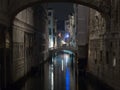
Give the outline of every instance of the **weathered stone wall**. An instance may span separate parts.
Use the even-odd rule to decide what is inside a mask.
[[[111,0],[111,7],[110,22],[110,28],[108,32],[107,30],[106,41],[106,46],[107,50],[106,50],[108,53],[108,57],[109,59],[107,60],[108,62],[105,69],[106,71],[105,73],[107,80],[106,80],[109,84],[110,85],[116,89],[117,90],[119,90],[120,88],[120,1],[118,0]]]
[[[95,75],[98,75],[100,71],[100,70],[99,66],[102,61],[102,57],[100,60],[100,53],[102,56],[105,49],[103,49],[103,45],[104,41],[103,39],[106,29],[105,24],[106,26],[105,21],[101,14],[98,12],[92,9],[90,9],[90,15],[89,19],[90,17],[89,26],[89,43],[88,58],[88,64],[90,72],[91,72]]]
[[[112,5],[111,6],[111,11],[110,15],[107,17],[103,18],[105,16],[101,14],[94,10],[90,10],[90,14],[89,37],[89,48],[88,53],[89,51],[88,59],[89,71],[100,79],[104,82],[111,86],[117,90],[119,90],[120,88],[120,35],[119,31],[120,23],[120,1],[116,0],[111,0]],[[109,21],[108,23],[108,20],[107,22],[109,16]]]
[[[32,69],[31,68],[38,65],[45,60],[46,60],[48,51],[47,45],[47,40],[48,40],[46,28],[47,26],[47,16],[46,18],[47,13],[46,13],[44,8],[41,6],[37,7],[37,6],[29,8],[28,8],[24,10],[17,14],[17,16],[15,17],[13,29],[13,64],[12,62],[13,76],[12,74],[14,81],[15,81],[22,77],[28,72]]]
[[[3,61],[5,56],[4,57],[5,51],[5,29],[1,24],[0,27],[0,90],[4,84],[4,80],[5,76],[4,78],[5,74],[5,68],[4,67],[5,61]]]
[[[87,60],[87,51],[88,47],[87,49],[88,41],[88,24],[89,18],[88,20],[89,14],[89,8],[85,6],[80,5],[76,4],[78,5],[75,5],[74,10],[75,8],[76,21],[75,19],[76,23],[76,31],[77,29],[76,33],[77,31],[76,35],[76,39],[78,50],[78,56],[79,54],[78,58],[85,59]]]
[[[6,25],[8,25],[9,16],[8,12],[8,8],[9,0],[0,0],[0,23]]]

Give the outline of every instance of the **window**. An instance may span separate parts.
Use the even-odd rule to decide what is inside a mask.
[[[51,16],[51,12],[48,12],[48,16]]]
[[[49,35],[51,35],[51,28],[49,28]]]
[[[55,28],[53,28],[53,32],[55,35]]]
[[[106,64],[109,64],[109,52],[107,50],[106,55]]]
[[[110,46],[112,49],[113,44],[114,43],[110,42]]]
[[[102,51],[100,51],[100,61],[102,61]]]
[[[97,59],[95,59],[95,64],[97,64]]]

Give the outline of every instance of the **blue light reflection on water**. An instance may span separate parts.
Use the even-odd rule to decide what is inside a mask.
[[[68,68],[66,70],[66,90],[70,90],[70,72]]]

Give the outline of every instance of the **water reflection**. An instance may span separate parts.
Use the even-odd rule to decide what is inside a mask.
[[[52,63],[49,67],[49,84],[50,86],[48,87],[51,87],[51,90],[54,90],[54,68]]]
[[[48,62],[41,66],[38,72],[27,79],[24,80],[19,83],[21,84],[16,84],[16,87],[15,85],[14,89],[12,88],[12,90],[92,90],[96,90],[98,89],[93,89],[86,79],[80,75],[79,76],[78,68],[75,69],[75,66],[73,65],[73,60],[70,54],[57,54],[56,56],[52,58],[51,63]],[[72,64],[74,67],[73,69]],[[11,89],[7,89],[10,90],[11,90]]]
[[[67,67],[66,74],[66,90],[70,90],[70,72],[68,68]]]
[[[53,67],[50,68],[54,68],[53,73],[54,71],[54,78],[53,76],[54,80],[54,81],[53,85],[54,83],[53,87],[54,86],[53,88],[52,86],[50,90],[53,90],[54,87],[54,89],[55,90],[73,90],[75,89],[70,89],[72,85],[72,87],[76,84],[71,81],[75,81],[71,79],[74,79],[72,75],[70,75],[73,71],[71,68],[71,64],[72,58],[71,60],[70,54],[68,54],[64,53],[66,54],[59,53],[61,54],[57,54],[57,56],[53,57],[52,62]],[[52,80],[52,78],[51,76],[49,80]],[[49,74],[53,72],[49,71]]]

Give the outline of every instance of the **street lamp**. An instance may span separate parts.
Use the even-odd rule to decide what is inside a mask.
[[[65,36],[65,38],[69,38],[70,37],[69,33],[66,33]]]
[[[68,32],[67,31],[64,35],[64,41],[65,41],[67,46],[68,46],[70,38],[70,33]]]

